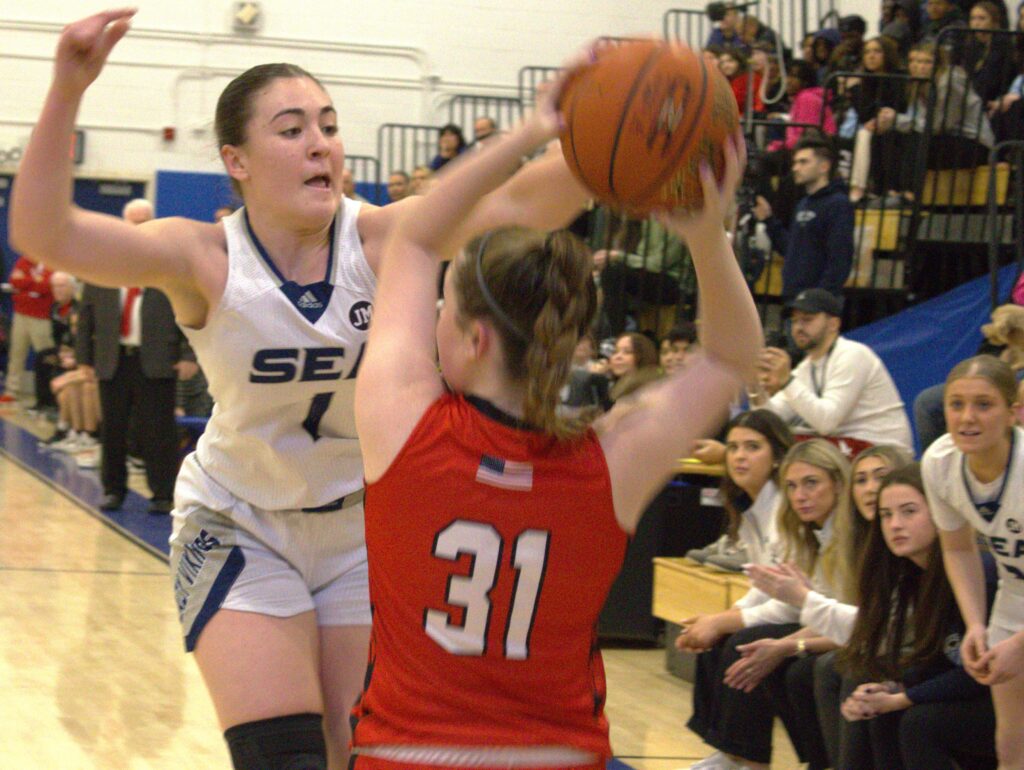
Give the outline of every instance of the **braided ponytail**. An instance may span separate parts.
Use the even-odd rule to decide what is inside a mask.
[[[558,438],[569,438],[579,432],[579,426],[563,419],[556,413],[560,390],[568,379],[573,351],[579,338],[587,331],[596,311],[596,292],[592,278],[592,259],[587,249],[576,237],[565,231],[546,234],[521,228],[509,228],[492,232],[469,247],[468,254],[475,255],[458,263],[454,280],[462,320],[485,317],[491,319],[502,340],[507,373],[512,380],[526,384],[524,416],[526,422]]]

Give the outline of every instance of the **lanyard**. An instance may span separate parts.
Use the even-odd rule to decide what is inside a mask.
[[[967,474],[967,456],[962,454],[961,469],[964,486],[968,496],[977,513],[988,523],[992,522],[1001,507],[1001,501],[1010,477],[1010,470],[1014,457],[1016,431],[1014,428],[1011,432],[1009,453],[1001,484],[998,493],[995,498],[989,501],[979,503],[975,498]]]
[[[816,370],[812,362],[810,362],[810,374],[814,390],[818,398],[821,398],[825,388],[827,377],[827,367],[835,346],[837,340],[832,343],[828,350],[822,364],[821,373],[821,383],[819,384],[816,374]]]

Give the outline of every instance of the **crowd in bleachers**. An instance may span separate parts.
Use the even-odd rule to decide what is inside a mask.
[[[693,713],[688,726],[717,751],[694,768],[729,770],[769,766],[772,719],[781,716],[800,758],[812,768],[895,768],[996,767],[995,716],[988,688],[966,672],[956,652],[967,628],[954,600],[929,508],[935,497],[912,458],[913,441],[907,409],[882,361],[870,348],[842,336],[843,292],[853,268],[856,207],[900,208],[921,195],[921,170],[979,166],[997,141],[1024,138],[1024,2],[1012,18],[1000,2],[884,0],[880,34],[868,37],[864,19],[852,16],[802,39],[797,59],[762,21],[725,5],[703,53],[729,79],[740,113],[749,116],[751,164],[737,238],[748,281],[757,284],[773,250],[784,257],[779,294],[788,312],[763,352],[758,376],[718,441],[701,442],[695,453],[704,462],[726,464],[723,493],[730,526],[721,540],[692,554],[696,560],[734,571],[750,564],[754,588],[726,613],[685,619],[677,648],[698,654]],[[601,306],[597,327],[581,339],[562,401],[565,411],[593,421],[646,384],[688,365],[701,350],[688,250],[654,220],[633,221],[596,207],[576,224],[592,245]],[[127,413],[110,416],[99,398],[105,385],[80,335],[83,304],[72,276],[51,272],[24,257],[9,277],[16,300],[4,401],[30,404],[55,425],[47,447],[74,455],[82,468],[103,467],[108,508],[122,503],[125,453],[144,455],[156,513],[167,513],[171,500],[161,451]],[[433,176],[460,154],[484,149],[502,130],[493,117],[476,117],[471,143],[454,123],[439,128],[434,158],[415,167],[386,169],[388,202],[425,192]],[[142,372],[143,388],[170,387],[177,416],[203,419],[214,408],[183,337],[168,370],[158,377]],[[1019,335],[1004,337],[1006,364],[985,361],[978,377],[998,392],[999,377],[1024,373],[1024,320]],[[120,290],[118,347],[130,357],[144,344],[132,316],[133,288]],[[930,426],[922,451],[943,435],[943,385],[936,385],[917,417],[917,427]],[[22,368],[30,347],[35,355],[35,396],[22,389]],[[984,559],[989,608],[995,587],[993,560]],[[357,200],[356,180],[349,170],[343,194]],[[114,434],[127,447],[113,452]],[[1002,406],[1024,403],[1024,392]]]

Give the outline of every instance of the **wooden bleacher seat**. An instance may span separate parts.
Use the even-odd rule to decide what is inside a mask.
[[[677,623],[682,619],[695,615],[721,612],[728,609],[749,590],[749,581],[744,574],[723,571],[701,565],[684,557],[659,557],[654,559],[654,572],[652,606],[652,615],[671,623]]]
[[[923,206],[987,206],[991,166],[982,165],[975,168],[940,170],[930,170],[926,172],[921,200]],[[1010,163],[1003,162],[996,164],[996,203],[1001,206],[1006,203],[1010,171]]]

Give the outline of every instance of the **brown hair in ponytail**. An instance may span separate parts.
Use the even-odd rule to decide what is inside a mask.
[[[578,432],[578,427],[560,418],[556,413],[560,390],[567,380],[576,343],[588,329],[596,311],[596,292],[592,277],[592,257],[581,241],[566,230],[548,234],[523,228],[507,228],[491,232],[466,248],[467,257],[455,264],[454,285],[462,324],[476,318],[490,319],[502,342],[507,374],[513,381],[526,384],[524,416],[527,423],[559,438],[568,438]]]

